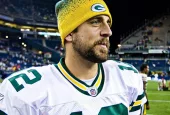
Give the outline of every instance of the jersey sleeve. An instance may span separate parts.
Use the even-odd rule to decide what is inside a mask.
[[[0,99],[1,97],[0,102],[0,111],[1,111],[0,113],[4,113],[1,115],[5,114],[4,115],[8,114],[6,115],[39,115],[39,113],[32,107],[24,101],[20,99],[12,93],[12,89],[6,78],[0,86],[0,95],[1,95]]]
[[[141,74],[143,73],[139,74],[142,76],[142,80],[145,82],[147,82],[147,75],[145,74]]]
[[[42,80],[37,77],[39,76],[40,78],[40,72],[34,68],[31,68],[15,73],[5,79],[0,86],[0,111],[5,113],[8,115],[42,115],[40,110],[39,109],[40,101],[44,99],[44,94],[42,86],[40,82],[38,81]]]
[[[143,80],[139,72],[137,73],[132,73],[131,77],[133,78],[132,81],[133,83],[129,85],[131,90],[132,87],[133,89],[130,93],[134,95],[131,95],[131,100],[132,98],[129,108],[129,115],[140,115],[142,112],[142,108],[144,104],[145,104],[147,100],[144,92],[143,85]],[[135,68],[132,66],[135,70],[137,68]],[[131,85],[133,86],[130,86]]]
[[[146,99],[145,94],[143,88],[143,83],[142,78],[137,69],[132,65],[127,63],[115,61],[114,63],[119,69],[124,83],[127,87],[128,91],[129,110],[129,115],[139,115],[141,114],[141,110],[144,104],[145,102],[146,104]]]

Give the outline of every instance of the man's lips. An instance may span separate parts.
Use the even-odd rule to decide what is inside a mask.
[[[101,46],[100,47],[108,49],[107,45],[105,44],[97,44],[97,46]]]

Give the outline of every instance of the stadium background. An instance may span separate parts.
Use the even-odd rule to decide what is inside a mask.
[[[113,34],[110,40],[111,46],[109,56],[110,54],[110,59],[118,60],[129,63],[133,65],[139,70],[140,65],[143,63],[148,63],[150,67],[150,71],[149,75],[152,79],[148,86],[149,98],[151,101],[151,110],[147,113],[154,115],[169,115],[170,113],[170,93],[157,91],[157,84],[156,79],[163,73],[167,80],[169,79],[170,69],[169,51],[170,39],[170,25],[169,8],[168,1],[158,0],[159,1],[149,0],[121,0],[117,1],[109,0],[105,0],[109,7],[113,18],[113,24],[112,28]],[[32,66],[38,66],[50,64],[58,62],[61,56],[64,56],[64,50],[60,44],[60,39],[58,31],[57,26],[54,7],[57,0],[0,0],[0,77],[3,79],[12,73],[23,69]]]

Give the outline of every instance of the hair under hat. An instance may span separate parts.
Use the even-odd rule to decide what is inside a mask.
[[[107,6],[103,0],[62,0],[57,3],[56,4],[55,8],[57,19],[59,32],[61,37],[62,46],[64,46],[64,41],[65,37],[69,34],[80,25],[87,20],[95,16],[103,14],[109,16],[111,20],[111,24],[112,23],[112,19],[111,15]]]

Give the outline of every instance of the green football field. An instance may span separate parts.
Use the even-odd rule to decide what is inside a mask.
[[[149,81],[147,87],[147,91],[150,104],[150,110],[147,110],[147,115],[170,115],[170,88],[169,91],[159,91],[157,90],[158,84],[156,81]]]

